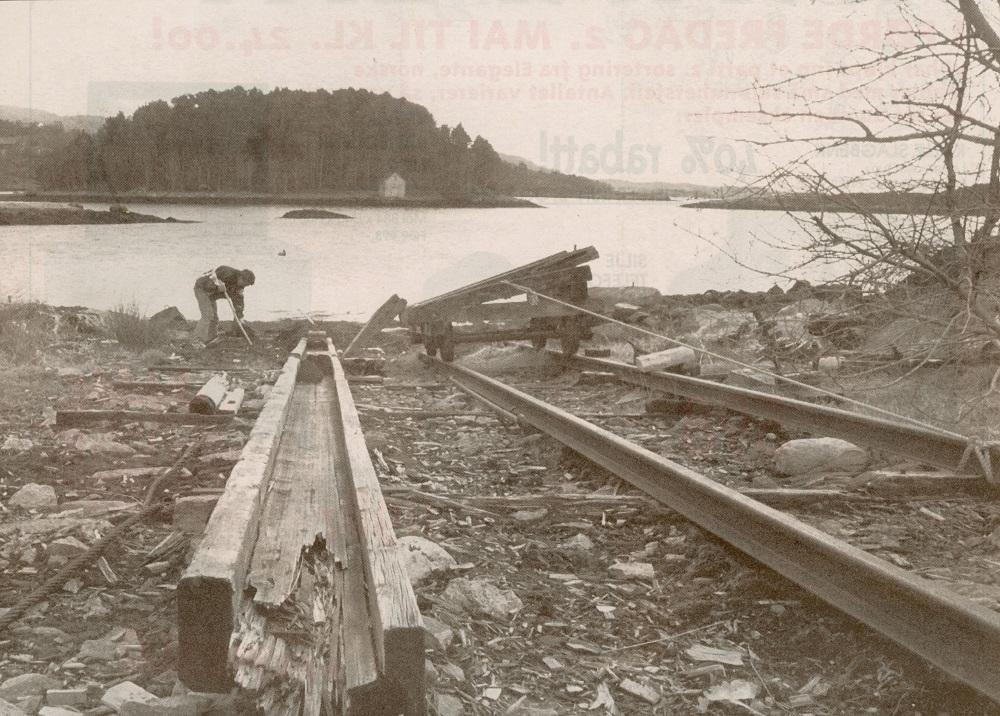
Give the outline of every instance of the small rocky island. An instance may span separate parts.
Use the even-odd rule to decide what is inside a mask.
[[[28,202],[13,201],[0,203],[0,226],[37,225],[76,225],[109,224],[164,223],[194,223],[169,217],[164,218],[153,215],[132,212],[122,205],[112,205],[105,211],[86,209],[78,204],[64,204],[44,202]]]
[[[286,212],[281,218],[290,219],[350,219],[350,216],[322,209],[297,209]]]

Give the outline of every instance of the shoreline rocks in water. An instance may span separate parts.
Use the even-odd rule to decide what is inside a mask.
[[[286,219],[349,219],[353,217],[347,215],[321,209],[297,209],[286,212],[281,218]]]
[[[164,218],[152,215],[132,212],[122,205],[112,205],[105,211],[86,209],[77,204],[65,204],[22,202],[0,202],[0,226],[39,225],[81,225],[104,224],[167,223],[195,223],[170,217]]]

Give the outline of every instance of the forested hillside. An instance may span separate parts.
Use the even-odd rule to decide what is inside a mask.
[[[588,196],[612,193],[607,185],[585,178],[506,164],[484,137],[471,138],[461,126],[438,126],[428,109],[401,98],[354,89],[308,91],[280,89],[266,93],[239,87],[223,91],[208,91],[143,105],[130,118],[122,114],[109,118],[95,136],[79,132],[64,147],[45,158],[38,168],[38,179],[47,190],[132,191],[247,191],[283,194],[329,192],[371,192],[388,175],[396,171],[408,181],[408,191],[454,196],[485,194],[544,196]]]

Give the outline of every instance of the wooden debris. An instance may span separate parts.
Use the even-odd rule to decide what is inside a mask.
[[[228,378],[223,374],[218,374],[208,380],[189,403],[189,412],[211,415],[216,413],[223,402],[228,390]]]
[[[149,366],[148,371],[153,372],[210,372],[214,373],[223,372],[250,372],[251,368],[245,367],[223,366],[210,366],[190,365],[171,364],[167,365],[159,365]]]
[[[923,471],[874,470],[860,474],[851,481],[853,487],[864,487],[873,493],[881,495],[934,495],[981,494],[989,488],[987,481],[980,475],[966,474],[957,474],[943,470]]]
[[[397,317],[403,312],[407,304],[405,300],[394,294],[385,301],[373,314],[343,352],[343,357],[348,358],[358,355],[371,341],[375,337]]]
[[[635,357],[635,365],[645,371],[662,370],[680,366],[688,368],[696,368],[698,364],[696,352],[690,348],[680,346]]]
[[[105,421],[124,423],[129,422],[148,422],[172,424],[197,425],[215,425],[224,424],[232,420],[232,415],[209,415],[194,413],[171,413],[117,410],[61,410],[56,412],[56,425],[62,427],[72,427],[92,424]]]
[[[199,382],[165,381],[126,381],[116,380],[112,382],[112,386],[117,389],[128,390],[137,390],[168,391],[186,389],[199,389],[203,384]]]

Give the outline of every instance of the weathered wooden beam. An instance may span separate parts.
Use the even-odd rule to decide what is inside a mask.
[[[223,366],[180,365],[174,363],[169,365],[154,365],[147,368],[150,372],[209,372],[213,373],[224,372],[250,372],[252,369],[248,367]]]
[[[413,590],[401,558],[401,546],[397,542],[387,507],[366,445],[359,418],[343,369],[338,360],[332,341],[327,341],[336,396],[336,411],[340,420],[343,454],[350,471],[353,487],[349,492],[357,513],[359,540],[364,556],[370,615],[374,624],[375,646],[380,674],[391,682],[404,696],[406,716],[415,716],[425,712],[424,657],[422,620]]]
[[[348,358],[360,354],[363,349],[367,347],[372,338],[379,335],[383,327],[387,326],[406,308],[407,302],[395,294],[388,298],[373,314],[343,352],[343,357]]]
[[[228,662],[229,643],[240,608],[246,577],[258,528],[261,505],[287,415],[299,365],[306,343],[303,338],[289,356],[254,427],[207,526],[204,536],[177,588],[177,609],[179,650],[177,662],[180,679],[193,691],[227,692],[231,684]]]
[[[228,389],[228,378],[223,374],[218,374],[211,377],[202,387],[189,403],[189,412],[209,415],[217,412],[224,399]]]
[[[224,424],[232,420],[232,415],[208,415],[193,413],[175,413],[119,410],[61,410],[56,412],[56,425],[62,427],[69,427],[87,425],[105,421],[118,422],[147,422],[192,425],[215,425]]]
[[[203,382],[167,381],[122,381],[116,380],[112,382],[112,386],[117,389],[128,390],[146,390],[163,391],[181,389],[201,389]]]

